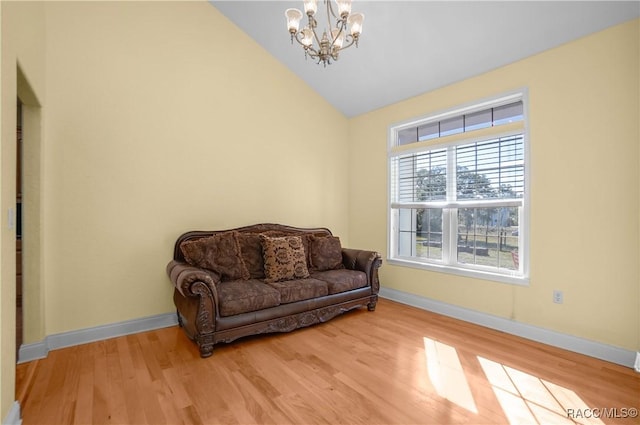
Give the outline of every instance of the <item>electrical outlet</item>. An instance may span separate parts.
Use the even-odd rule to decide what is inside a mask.
[[[563,291],[558,290],[554,290],[553,293],[553,302],[559,304],[563,304]]]

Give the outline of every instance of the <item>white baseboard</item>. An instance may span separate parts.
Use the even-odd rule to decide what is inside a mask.
[[[379,296],[391,300],[465,321],[473,323],[514,335],[611,362],[634,369],[634,357],[637,353],[617,347],[530,325],[472,310],[434,300],[413,294],[381,286]],[[636,364],[635,370],[640,372],[640,352]]]
[[[634,366],[635,371],[640,373],[640,352],[637,352],[636,355]]]
[[[18,357],[18,364],[38,359],[46,358],[50,350],[73,346],[107,339],[116,337],[163,328],[177,325],[177,317],[175,313],[168,313],[159,315],[89,328],[46,336],[43,341],[29,344],[24,344],[20,347]]]
[[[20,405],[18,401],[14,401],[12,406],[9,412],[2,422],[3,425],[21,425],[22,423]]]

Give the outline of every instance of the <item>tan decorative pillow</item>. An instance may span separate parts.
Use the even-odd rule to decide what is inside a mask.
[[[270,283],[287,280],[300,279],[309,277],[309,273],[306,262],[306,255],[301,237],[297,236],[269,237],[261,234],[261,240],[264,258],[264,262],[265,282]]]
[[[312,268],[320,271],[344,268],[342,261],[342,248],[339,238],[334,236],[312,236],[310,242],[310,261]]]
[[[236,231],[213,234],[213,236],[192,241],[188,241],[181,244],[180,248],[187,262],[194,266],[212,270],[219,274],[226,280],[246,280],[251,277],[240,255],[240,248],[237,237]]]

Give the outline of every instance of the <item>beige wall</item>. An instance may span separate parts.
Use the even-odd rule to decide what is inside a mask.
[[[635,351],[640,350],[639,199],[639,119],[639,21],[635,20],[548,51],[474,78],[354,118],[350,123],[350,239],[353,245],[372,247],[386,253],[387,187],[387,128],[394,123],[524,87],[529,91],[531,171],[531,279],[528,288],[384,264],[380,272],[383,286],[544,328]],[[552,303],[553,289],[564,290],[564,305]]]
[[[327,226],[346,240],[348,219],[347,172],[347,120],[206,2],[78,2],[49,4],[46,8],[47,113],[45,167],[46,331],[51,334],[173,311],[172,288],[163,268],[171,258],[174,240],[184,231],[198,229],[221,229],[259,222],[279,222],[302,226]]]
[[[16,3],[3,1],[0,6],[1,12],[1,83],[0,88],[2,101],[1,112],[0,178],[1,182],[0,197],[1,224],[0,229],[0,275],[2,282],[0,291],[1,339],[0,363],[1,365],[0,418],[5,419],[14,400],[15,372],[15,298],[15,251],[16,237],[15,230],[8,227],[9,209],[15,209],[16,197],[16,97],[20,96],[27,105],[28,117],[25,121],[24,135],[37,144],[39,140],[38,128],[40,119],[38,108],[38,97],[44,95],[45,87],[44,42],[44,9],[41,3]],[[41,298],[38,286],[27,287],[27,283],[32,285],[36,276],[26,269],[22,272],[25,280],[24,293],[30,292],[30,302],[24,304],[24,309],[31,312],[34,319],[29,322],[29,328],[24,331],[34,336],[44,337],[41,311],[33,311],[33,307],[38,305]],[[30,188],[28,197],[32,197],[38,191],[30,190],[38,185],[38,172],[26,177],[25,185]],[[38,208],[40,204],[39,199],[32,199],[32,206]],[[39,228],[36,223],[31,229],[37,234]],[[35,159],[31,157],[24,162],[31,164]],[[33,209],[24,213],[29,216],[33,213]]]
[[[27,158],[39,198],[34,202],[42,213],[25,224],[25,231],[41,230],[37,245],[25,251],[25,262],[41,257],[30,274],[41,280],[42,297],[29,298],[36,309],[26,312],[25,325],[33,329],[25,342],[37,342],[47,335],[175,311],[171,299],[172,289],[164,270],[171,257],[175,239],[182,232],[195,229],[218,229],[260,222],[279,222],[302,226],[328,226],[348,244],[347,119],[204,1],[200,2],[2,2],[2,223],[7,223],[7,209],[15,203],[15,131],[16,65],[18,61],[42,106],[31,114],[42,127],[41,146]],[[15,366],[15,233],[0,225],[1,248],[2,384],[0,417],[5,418],[14,398]]]

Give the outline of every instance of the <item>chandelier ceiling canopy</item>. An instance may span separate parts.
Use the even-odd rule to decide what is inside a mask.
[[[304,14],[296,8],[286,9],[285,14],[292,44],[294,39],[304,48],[305,57],[310,57],[325,66],[338,59],[339,52],[355,44],[357,48],[364,18],[363,13],[351,13],[351,0],[323,0],[326,8],[327,27],[323,28],[322,36],[318,37],[318,23],[316,16],[318,7],[317,0],[304,0],[304,10],[308,20],[307,25],[300,30],[299,26]],[[333,11],[336,6],[337,14]],[[334,19],[336,24],[331,26]]]

